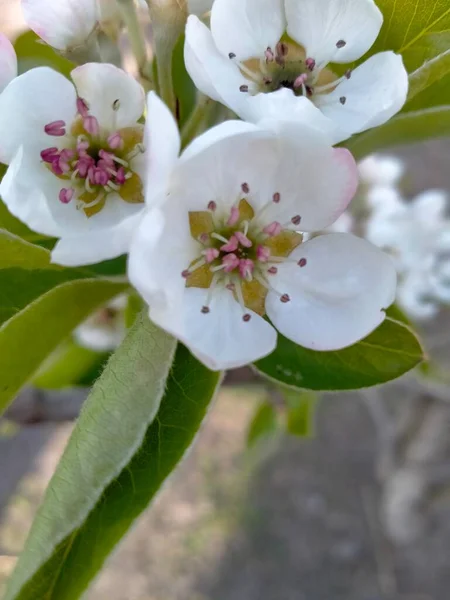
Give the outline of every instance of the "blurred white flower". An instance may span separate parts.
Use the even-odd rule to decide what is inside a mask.
[[[215,0],[211,12],[211,31],[195,16],[189,17],[186,32],[185,57],[187,69],[198,88],[213,99],[226,105],[243,119],[255,123],[266,117],[292,120],[298,117],[309,103],[319,115],[315,118],[330,121],[328,127],[333,129],[333,142],[338,143],[354,134],[385,123],[400,110],[406,99],[408,88],[408,77],[401,57],[393,52],[382,52],[374,55],[354,70],[349,70],[340,78],[327,65],[352,63],[362,57],[375,42],[383,22],[383,15],[372,0]]]
[[[195,356],[212,369],[234,368],[261,358],[274,350],[278,331],[300,345],[317,350],[331,350],[346,347],[365,337],[383,321],[386,308],[394,301],[396,276],[391,260],[368,242],[347,234],[327,234],[304,242],[300,233],[320,231],[333,223],[346,208],[357,188],[356,166],[350,153],[342,149],[333,149],[328,137],[320,131],[299,123],[267,123],[265,129],[241,122],[228,121],[204,134],[186,149],[170,178],[167,193],[161,192],[161,200],[168,195],[170,199],[147,213],[133,238],[129,260],[129,278],[150,306],[150,318],[188,346]]]
[[[448,195],[440,190],[431,190],[421,194],[409,203],[403,200],[399,194],[393,192],[389,200],[373,205],[373,211],[368,221],[366,235],[367,239],[387,251],[392,257],[400,277],[398,289],[398,303],[412,319],[426,319],[435,316],[442,304],[450,304],[450,219],[445,215],[448,204]],[[383,188],[375,188],[375,192],[383,197]]]
[[[0,93],[4,90],[9,83],[17,76],[17,57],[14,48],[9,40],[5,35],[0,33]]]
[[[73,83],[57,72],[45,67],[33,69],[13,80],[0,96],[0,128],[2,135],[0,160],[10,166],[0,185],[0,192],[5,203],[13,214],[34,230],[60,239],[51,253],[53,262],[69,266],[95,263],[118,256],[128,251],[131,236],[144,208],[144,185],[146,181],[157,182],[166,166],[164,153],[173,119],[169,111],[158,97],[152,94],[145,128],[138,122],[144,111],[145,97],[142,87],[128,74],[112,65],[89,63],[72,70]]]
[[[107,305],[96,312],[74,331],[74,336],[78,344],[89,349],[99,352],[107,352],[115,350],[122,342],[126,334],[125,317],[125,311],[127,304],[127,295],[120,295]]]

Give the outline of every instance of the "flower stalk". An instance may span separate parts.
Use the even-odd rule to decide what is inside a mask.
[[[154,88],[152,73],[152,69],[147,50],[145,39],[139,20],[134,0],[116,0],[121,12],[125,24],[127,29],[133,53],[136,59],[140,76],[144,81],[148,90]]]

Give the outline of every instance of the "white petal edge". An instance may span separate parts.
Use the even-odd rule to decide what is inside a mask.
[[[116,66],[109,64],[88,63],[72,70],[71,76],[77,90],[78,95],[87,102],[91,114],[98,119],[100,125],[110,132],[128,126],[134,126],[143,114],[145,107],[145,94],[141,85],[130,75]]]
[[[317,64],[340,63],[349,63],[358,59],[366,53],[376,40],[383,22],[383,16],[373,0],[285,0],[287,23],[287,28],[289,35],[306,49],[307,55],[315,60]],[[345,46],[337,48],[337,44],[341,41],[345,42]]]
[[[399,111],[405,103],[408,92],[408,76],[401,56],[389,51],[375,54],[353,71],[350,79],[346,79],[342,82],[330,93],[317,96],[315,102],[325,115],[341,127],[354,133],[358,133],[385,123]],[[345,97],[345,103],[340,102]]]
[[[244,322],[242,309],[231,292],[225,289],[216,290],[209,305],[210,311],[207,315],[202,313],[202,307],[207,303],[208,291],[196,288],[190,288],[185,291],[182,303],[176,311],[170,311],[150,308],[150,318],[158,325],[182,341],[199,360],[209,368],[214,371],[237,368],[253,362],[270,354],[276,347],[277,334],[273,327],[257,314],[248,311],[251,317],[249,322]]]
[[[9,40],[5,35],[0,33],[0,92],[2,92],[5,88],[17,75],[17,57],[14,48]]]
[[[211,31],[215,44],[224,57],[234,54],[239,62],[251,58],[263,58],[265,50],[269,47],[274,49],[284,33],[286,27],[283,0],[215,0],[211,12]]]
[[[41,38],[50,45],[59,50],[65,50],[83,44],[95,28],[98,18],[98,9],[96,0],[22,0],[21,4],[25,21],[29,27]]]
[[[316,237],[297,248],[291,255],[294,262],[281,264],[277,273],[271,280],[273,287],[281,294],[289,294],[290,302],[283,304],[277,294],[270,292],[266,300],[266,310],[275,327],[284,335],[299,345],[318,351],[338,350],[353,345],[368,335],[382,323],[385,317],[385,310],[394,302],[396,289],[396,272],[389,257],[366,241],[349,234],[336,233]],[[303,268],[295,264],[303,257],[307,262]]]

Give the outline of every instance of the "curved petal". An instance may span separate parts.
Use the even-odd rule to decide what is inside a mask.
[[[59,237],[61,230],[54,220],[48,207],[47,200],[38,182],[30,174],[34,168],[25,155],[21,146],[13,159],[7,171],[0,184],[0,196],[10,212],[34,231],[52,237]]]
[[[208,302],[208,290],[190,288],[185,291],[182,304],[175,312],[150,308],[150,318],[157,324],[182,341],[199,360],[212,370],[222,370],[240,367],[259,359],[269,354],[275,349],[277,336],[275,329],[255,312],[247,311],[251,317],[248,322],[244,322],[242,309],[231,292],[225,289],[216,290],[209,304],[209,314],[203,314],[202,309]]]
[[[5,35],[0,33],[0,92],[2,92],[7,85],[17,76],[17,57],[14,48],[9,40]]]
[[[122,70],[110,64],[89,63],[73,69],[71,75],[79,96],[87,102],[91,114],[97,118],[101,126],[110,131],[133,125],[138,121],[144,112],[145,104],[145,94],[143,88],[133,77]]]
[[[46,67],[38,67],[29,71],[13,80],[7,87],[0,96],[0,130],[2,134],[0,138],[0,160],[5,163],[10,162],[21,145],[25,148],[25,154],[28,147],[36,152],[37,160],[40,160],[39,153],[42,149],[52,146],[55,139],[47,135],[44,131],[44,125],[57,120],[65,121],[69,125],[76,116],[76,95],[74,86],[62,75],[53,70]]]
[[[287,23],[287,28],[289,35],[306,49],[307,55],[315,60],[317,64],[340,63],[349,63],[358,59],[366,53],[375,41],[382,26],[383,16],[373,0],[285,0]],[[345,45],[338,44],[345,41]]]
[[[384,124],[402,108],[406,100],[408,91],[408,76],[401,56],[391,52],[383,52],[372,56],[353,71],[351,78],[343,80],[331,93],[316,96],[315,102],[326,116],[333,120],[341,127],[356,133]]]
[[[127,253],[130,247],[132,237],[141,219],[141,215],[137,214],[132,216],[115,226],[110,228],[67,237],[63,236],[54,247],[51,254],[52,262],[58,264],[66,266],[78,266],[94,264],[120,256]]]
[[[98,18],[97,1],[92,0],[21,0],[24,18],[29,28],[50,45],[58,49],[62,50],[83,44],[95,28]]]
[[[396,273],[390,258],[366,241],[348,234],[335,233],[317,237],[300,246],[291,255],[293,262],[281,264],[277,273],[271,280],[273,287],[282,294],[288,294],[291,300],[284,304],[275,292],[270,292],[266,300],[267,314],[280,332],[293,341],[305,347],[320,351],[337,350],[350,346],[370,334],[385,318],[385,310],[395,300],[396,282]],[[305,266],[301,267],[296,264],[301,258],[306,260]]]
[[[168,180],[178,159],[181,143],[178,126],[170,110],[154,92],[149,92],[148,97],[144,144],[146,150],[145,154],[146,162],[146,204],[152,204],[154,198],[166,191]]]
[[[240,91],[240,86],[248,84],[248,80],[241,73],[237,65],[218,51],[209,29],[196,17],[192,15],[188,18],[186,29],[186,38],[184,50],[184,57],[187,71],[198,89],[203,93],[214,100],[225,104],[234,111],[241,116],[240,106],[244,103],[246,95]]]
[[[215,0],[211,12],[211,31],[215,44],[223,56],[227,57],[231,54],[236,56],[237,60],[242,61],[251,58],[262,58],[267,48],[275,48],[286,29],[283,0]]]

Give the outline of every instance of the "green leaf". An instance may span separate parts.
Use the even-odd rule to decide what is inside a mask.
[[[38,36],[33,31],[27,31],[18,37],[14,45],[18,59],[19,67],[19,72],[22,73],[32,68],[39,66],[47,66],[53,68],[68,77],[75,65],[71,62],[60,55],[50,46],[42,42]]]
[[[253,447],[256,443],[268,437],[270,437],[278,431],[278,424],[277,415],[273,405],[268,402],[264,402],[259,405],[251,421],[247,434],[247,445],[249,448]]]
[[[424,358],[423,350],[417,338],[407,326],[387,318],[379,328],[364,340],[353,346],[339,351],[327,352],[317,352],[302,347],[279,335],[277,348],[273,354],[257,362],[255,366],[260,373],[280,383],[301,389],[320,391],[361,389],[393,380],[417,366]]]
[[[308,392],[299,392],[295,390],[285,389],[284,394],[287,406],[286,427],[287,433],[302,438],[312,438],[315,434],[315,418],[317,402],[318,398],[316,394]]]
[[[185,38],[183,34],[178,41],[175,47],[173,55],[173,79],[174,89],[177,101],[177,115],[180,128],[185,124],[189,116],[192,112],[196,103],[197,93],[196,88],[186,69],[184,58],[184,46]]]
[[[450,135],[450,106],[441,106],[423,110],[398,115],[382,126],[353,137],[344,144],[354,155],[358,159],[391,146],[413,143],[433,138],[442,137]]]
[[[109,553],[152,499],[191,445],[211,403],[220,380],[220,375],[207,370],[180,345],[177,350],[173,367],[167,380],[175,342],[141,317],[122,346],[112,358],[86,404],[50,485],[6,594],[5,600],[74,600],[79,598],[98,571]]]
[[[126,289],[126,285],[107,281],[86,279],[63,283],[54,287],[23,308],[0,327],[0,414],[23,386],[29,381],[42,363],[74,329],[79,324],[83,321],[95,310]],[[0,271],[1,278],[5,271]]]

